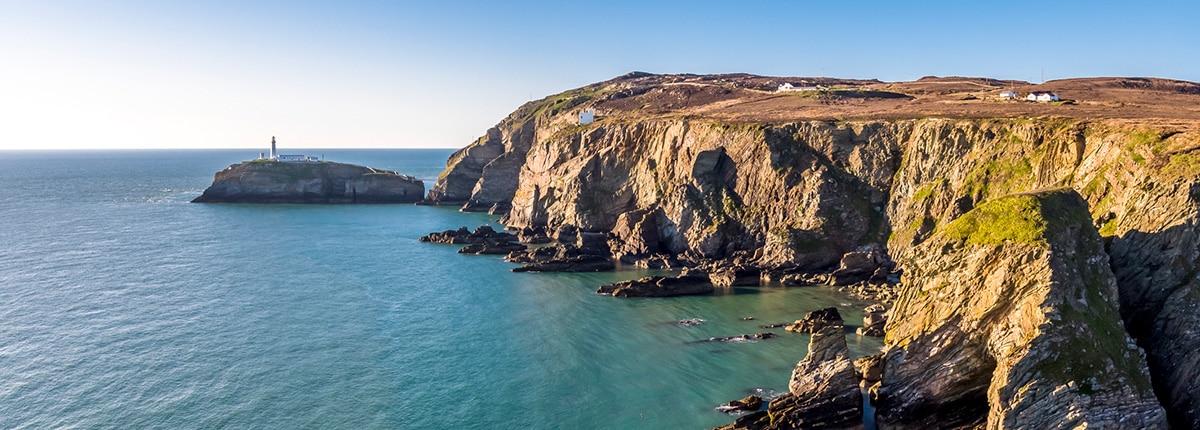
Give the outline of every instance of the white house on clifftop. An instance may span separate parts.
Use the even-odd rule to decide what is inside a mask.
[[[1029,101],[1044,102],[1054,102],[1060,100],[1057,94],[1050,92],[1046,92],[1041,91],[1030,93],[1025,99]]]
[[[816,86],[795,86],[790,83],[783,83],[778,87],[777,92],[807,91],[816,91],[820,89]]]

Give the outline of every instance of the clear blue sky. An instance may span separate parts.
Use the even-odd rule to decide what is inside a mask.
[[[317,2],[45,1],[0,0],[0,148],[196,148],[263,147],[274,134],[282,147],[460,147],[470,142],[523,102],[635,70],[659,73],[749,73],[786,76],[825,76],[907,81],[928,75],[966,75],[1039,81],[1043,68],[1046,79],[1091,76],[1150,76],[1200,81],[1200,2],[1077,2],[725,1],[559,1],[537,2],[442,1]]]

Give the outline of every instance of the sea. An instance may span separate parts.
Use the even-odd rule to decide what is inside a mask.
[[[805,354],[809,336],[758,327],[762,324],[792,321],[815,309],[836,305],[847,321],[850,350],[858,357],[880,351],[881,340],[853,335],[865,304],[825,287],[738,287],[716,295],[649,299],[618,299],[593,293],[599,285],[655,273],[629,268],[607,273],[565,274],[514,273],[501,257],[458,254],[455,246],[417,242],[421,235],[462,226],[499,225],[497,216],[458,212],[457,208],[404,205],[275,205],[190,203],[226,166],[258,156],[258,150],[154,150],[150,151],[0,151],[0,428],[243,429],[702,429],[731,423],[736,417],[717,411],[717,405],[752,394],[771,396],[785,391],[792,368]],[[452,151],[447,149],[369,150],[306,150],[332,160],[394,170],[423,179],[429,189]],[[740,342],[696,342],[708,339],[770,331],[777,338]]]

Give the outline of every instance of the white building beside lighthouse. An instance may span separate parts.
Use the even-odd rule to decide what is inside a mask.
[[[276,141],[274,136],[272,136],[271,145],[268,159],[273,161],[290,162],[315,162],[320,161],[319,157],[314,156],[291,154],[278,154],[276,146]]]

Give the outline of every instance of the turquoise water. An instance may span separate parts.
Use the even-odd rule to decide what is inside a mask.
[[[756,342],[691,344],[696,339],[765,331],[758,324],[793,320],[816,308],[837,304],[850,324],[860,324],[862,304],[822,288],[742,288],[721,296],[620,300],[591,293],[599,284],[645,275],[635,270],[604,274],[516,274],[498,257],[456,255],[456,247],[416,242],[426,232],[496,221],[494,217],[442,208],[401,205],[328,206],[187,204],[211,182],[213,173],[236,161],[257,156],[257,151],[0,152],[0,406],[0,428],[599,428],[698,429],[733,421],[713,407],[757,389],[784,391],[792,367],[803,355],[809,336],[781,332],[778,338]],[[393,169],[425,179],[428,187],[442,168],[450,150],[326,150],[329,159]],[[849,335],[852,349],[860,355],[879,349],[881,342]],[[669,322],[691,318],[705,318],[706,324],[687,328]]]

